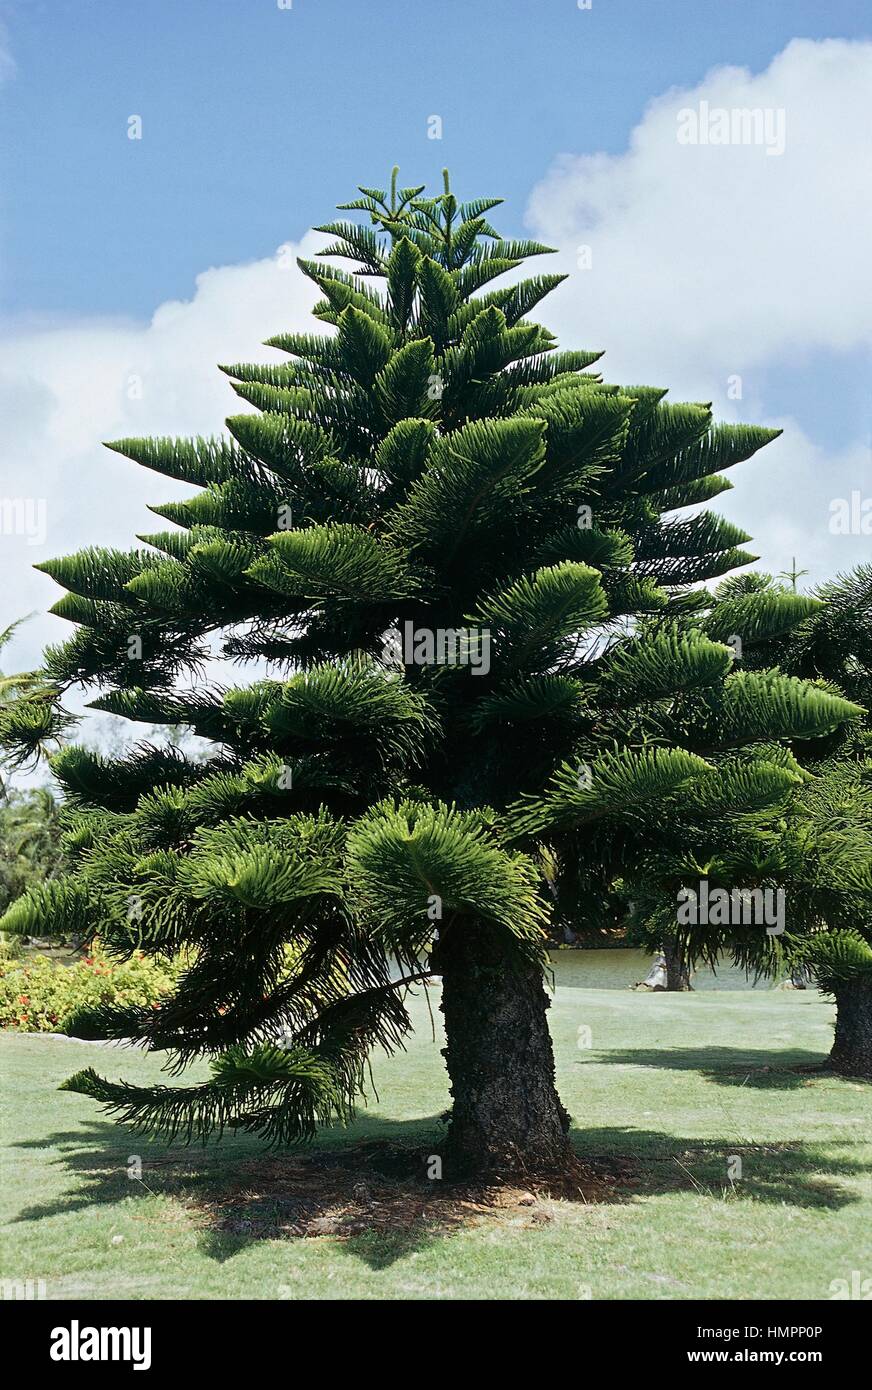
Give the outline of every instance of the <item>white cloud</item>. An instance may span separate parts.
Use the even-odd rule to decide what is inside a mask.
[[[276,332],[312,328],[311,307],[318,295],[293,262],[297,252],[310,256],[322,238],[305,238],[299,247],[286,246],[273,258],[243,265],[211,269],[198,276],[192,300],[163,303],[148,324],[95,320],[55,327],[21,325],[8,330],[0,347],[0,406],[5,422],[2,497],[8,503],[0,543],[0,626],[33,609],[42,614],[62,592],[31,565],[94,543],[129,548],[136,533],[163,529],[166,524],[146,507],[193,494],[191,489],[138,466],[101,446],[100,441],[128,436],[220,434],[225,417],[251,409],[236,396],[217,362],[287,360],[282,354],[262,346],[263,340]],[[17,670],[37,663],[44,642],[64,640],[73,630],[64,620],[42,616],[25,625],[3,659]],[[45,527],[39,526],[44,502]]]
[[[753,419],[785,427],[785,436],[731,475],[737,491],[716,505],[750,530],[766,567],[786,566],[794,553],[816,581],[869,557],[869,536],[834,536],[829,529],[829,502],[856,489],[872,497],[871,459],[865,442],[830,454],[806,439],[796,419],[767,419],[764,372],[822,358],[818,390],[827,393],[827,373],[856,362],[872,344],[872,279],[867,268],[872,231],[868,102],[872,83],[872,42],[794,40],[758,76],[735,66],[713,69],[695,89],[670,91],[650,102],[623,155],[561,155],[530,198],[529,219],[535,234],[556,247],[571,278],[548,300],[545,315],[565,345],[606,349],[602,367],[608,380],[669,386],[671,399],[712,400],[720,419]],[[769,155],[764,144],[680,144],[681,112],[720,109],[770,112],[770,134],[784,115],[784,152]],[[729,398],[728,378],[741,376],[744,401]],[[800,391],[792,410],[802,415]]]
[[[783,435],[750,460],[729,472],[735,490],[718,498],[713,508],[745,528],[754,540],[744,548],[762,558],[756,568],[777,572],[789,569],[795,556],[799,570],[808,571],[801,585],[821,583],[872,558],[871,515],[866,522],[867,532],[839,534],[832,504],[842,500],[849,506],[853,492],[872,499],[872,480],[868,447],[861,442],[840,450],[828,451],[808,440],[793,418],[766,418],[762,423],[785,430]]]
[[[633,132],[626,155],[562,155],[532,195],[528,212],[537,234],[559,246],[574,278],[556,297],[555,320],[576,337],[581,328],[586,345],[608,348],[610,370],[624,379],[682,371],[692,382],[745,370],[810,349],[851,350],[872,343],[872,286],[867,253],[872,240],[872,185],[867,177],[870,155],[869,92],[872,88],[872,42],[794,40],[759,76],[735,67],[715,69],[693,90],[673,90],[654,100]],[[714,108],[784,111],[785,153],[770,157],[762,145],[689,145],[678,143],[678,113],[706,101]],[[592,270],[576,271],[577,247],[591,247]]]

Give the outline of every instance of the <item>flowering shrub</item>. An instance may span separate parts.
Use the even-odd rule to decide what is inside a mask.
[[[159,963],[137,951],[128,961],[110,957],[95,943],[91,953],[72,964],[59,963],[42,954],[13,958],[0,955],[0,1027],[21,1032],[66,1032],[75,1015],[83,1016],[105,1004],[123,1008],[147,1005],[158,1006],[161,998],[172,991],[179,968],[178,964]]]

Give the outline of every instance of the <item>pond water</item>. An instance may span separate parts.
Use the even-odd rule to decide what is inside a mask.
[[[551,954],[557,985],[568,987],[622,990],[645,979],[654,960],[653,956],[641,950],[631,949],[591,949],[587,950],[555,950]],[[715,974],[708,967],[702,966],[691,977],[694,990],[772,989],[773,981],[761,980],[755,987],[743,971],[724,961]]]

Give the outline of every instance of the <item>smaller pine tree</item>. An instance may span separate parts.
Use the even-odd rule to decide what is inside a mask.
[[[859,713],[822,737],[794,739],[780,754],[787,779],[781,803],[764,803],[712,820],[691,806],[677,822],[673,856],[651,853],[627,876],[622,889],[635,902],[631,936],[651,948],[668,941],[684,972],[703,959],[713,965],[725,954],[752,971],[777,975],[790,966],[807,969],[818,987],[836,997],[837,1017],[831,1065],[856,1075],[872,1075],[872,739],[867,712],[872,706],[872,566],[863,566],[805,596],[775,582],[771,576],[752,573],[725,579],[715,591],[702,626],[710,634],[733,643],[745,669],[752,671],[782,670],[814,681],[818,688],[851,696]],[[678,925],[676,898],[688,882],[731,891],[738,885],[783,894],[787,927],[783,935],[767,937],[752,924],[734,920]]]

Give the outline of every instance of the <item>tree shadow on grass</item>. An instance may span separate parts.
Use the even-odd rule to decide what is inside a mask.
[[[370,1115],[347,1131],[325,1134],[317,1147],[306,1151],[264,1152],[253,1140],[230,1137],[224,1143],[186,1148],[150,1142],[101,1120],[14,1147],[58,1151],[53,1163],[65,1166],[75,1184],[62,1197],[26,1207],[16,1219],[23,1223],[135,1198],[141,1200],[168,1199],[183,1206],[200,1235],[200,1249],[207,1258],[223,1263],[262,1240],[315,1239],[329,1241],[338,1258],[355,1258],[376,1271],[470,1226],[509,1222],[533,1232],[559,1216],[562,1203],[620,1204],[666,1194],[690,1194],[719,1201],[751,1201],[836,1210],[860,1199],[839,1180],[868,1173],[872,1166],[850,1155],[850,1143],[753,1145],[731,1137],[701,1140],[658,1131],[616,1127],[572,1131],[580,1166],[570,1184],[524,1178],[484,1187],[429,1180],[425,1174],[430,1156],[438,1154],[445,1132],[437,1117],[421,1121],[390,1121]],[[142,1183],[127,1176],[131,1154],[142,1157]],[[727,1169],[740,1157],[742,1178],[731,1182]]]
[[[839,1139],[817,1144],[794,1142],[753,1143],[738,1135],[712,1139],[684,1138],[663,1132],[624,1127],[574,1131],[574,1145],[581,1160],[609,1174],[629,1198],[693,1192],[720,1200],[765,1202],[807,1209],[839,1209],[861,1200],[861,1196],[838,1181],[872,1173],[872,1162],[850,1154],[860,1141]]]
[[[590,1059],[603,1064],[633,1065],[658,1069],[698,1071],[706,1080],[719,1085],[763,1089],[799,1089],[821,1079],[836,1078],[860,1084],[872,1084],[860,1077],[846,1077],[829,1066],[827,1059],[820,1053],[794,1048],[781,1050],[714,1046],[705,1047],[616,1049],[592,1055]]]
[[[426,1179],[427,1163],[444,1141],[444,1127],[435,1116],[423,1121],[388,1121],[365,1113],[352,1127],[323,1131],[318,1143],[304,1150],[270,1151],[250,1137],[229,1135],[220,1143],[181,1145],[149,1140],[108,1121],[93,1120],[76,1128],[9,1146],[13,1149],[56,1152],[47,1162],[64,1167],[75,1181],[57,1199],[29,1204],[15,1219],[22,1223],[128,1201],[167,1198],[184,1206],[192,1223],[200,1228],[200,1247],[208,1257],[223,1262],[263,1239],[331,1238],[374,1268],[386,1267],[401,1256],[426,1247],[441,1236],[487,1214],[496,1204],[496,1198]],[[141,1160],[141,1178],[130,1175],[132,1159]]]

